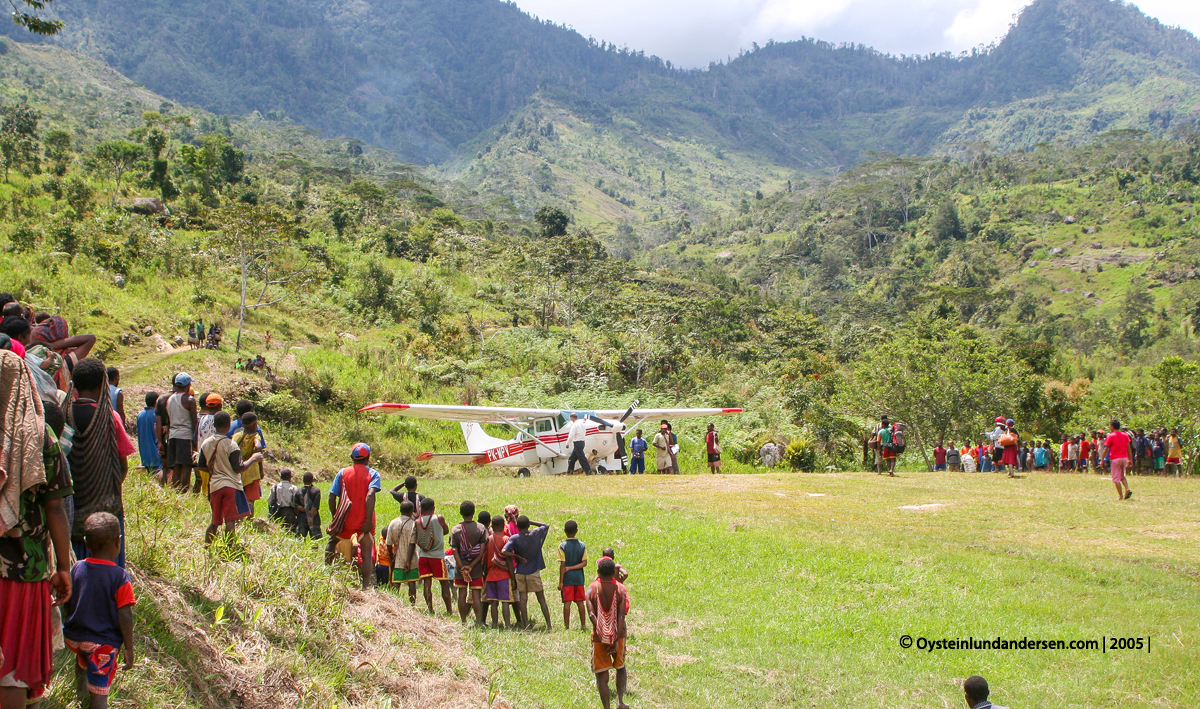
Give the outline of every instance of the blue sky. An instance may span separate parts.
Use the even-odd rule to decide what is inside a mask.
[[[740,48],[749,48],[752,42],[785,41],[807,36],[834,42],[857,42],[896,54],[922,54],[945,51],[960,51],[997,41],[1028,0],[516,0],[519,7],[541,18],[572,26],[582,34],[658,55],[685,67],[706,66],[710,61],[736,55]],[[1200,0],[1139,0],[1132,3],[1166,24],[1180,26],[1200,36]]]

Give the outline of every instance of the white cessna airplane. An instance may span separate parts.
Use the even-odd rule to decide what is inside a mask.
[[[624,434],[647,420],[659,421],[742,413],[742,408],[677,409],[636,409],[637,401],[626,410],[574,411],[570,410],[453,405],[378,403],[363,407],[360,412],[391,413],[415,418],[460,422],[468,453],[422,453],[418,460],[442,460],[455,463],[518,468],[518,475],[527,476],[533,469],[546,476],[566,473],[570,451],[567,447],[567,424],[572,413],[589,422],[585,444],[585,453],[594,468],[602,473],[621,468],[625,457]],[[484,423],[507,425],[516,431],[514,439],[506,440],[488,435],[480,426]]]

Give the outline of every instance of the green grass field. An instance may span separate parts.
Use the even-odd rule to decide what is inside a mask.
[[[607,545],[631,574],[629,663],[632,706],[961,707],[960,679],[979,672],[992,683],[994,701],[1012,707],[1196,707],[1200,699],[1197,659],[1200,539],[1200,490],[1194,480],[1135,478],[1133,501],[1118,502],[1106,476],[1070,474],[1035,475],[1014,480],[993,474],[920,474],[888,479],[866,474],[431,480],[421,484],[453,525],[458,500],[469,499],[494,512],[514,503],[533,518],[554,525],[545,553],[553,561],[564,520],[575,518],[592,559]],[[469,630],[468,639],[481,663],[498,674],[503,697],[519,708],[599,706],[588,664],[588,637],[562,631],[554,565],[545,572],[555,629],[551,634]],[[1150,636],[1151,651],[921,651],[899,647],[900,636],[1072,640]],[[389,497],[380,507],[390,517],[397,506]]]

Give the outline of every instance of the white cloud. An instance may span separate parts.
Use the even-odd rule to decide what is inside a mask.
[[[952,47],[959,49],[983,44],[987,45],[1001,38],[1007,31],[1009,26],[1026,3],[1022,0],[979,0],[971,6],[961,9],[954,17],[952,22],[945,32],[945,36]]]
[[[806,36],[834,42],[862,43],[890,53],[921,54],[945,51],[960,51],[1001,39],[1015,15],[1027,3],[1022,0],[603,0],[516,0],[522,9],[560,24],[570,24],[583,35],[643,50],[688,67],[703,66],[750,48],[752,42],[787,41]],[[1139,0],[1134,4],[1161,21],[1200,33],[1200,3],[1195,0]]]

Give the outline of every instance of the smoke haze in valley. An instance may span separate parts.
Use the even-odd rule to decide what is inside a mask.
[[[571,25],[583,35],[659,56],[683,67],[702,67],[772,39],[785,42],[805,36],[836,43],[849,42],[864,44],[892,54],[926,54],[947,51],[958,52],[999,41],[1025,4],[1025,0],[605,0],[516,0],[521,9],[555,23]],[[1200,0],[1140,0],[1132,4],[1164,23],[1200,33]]]

